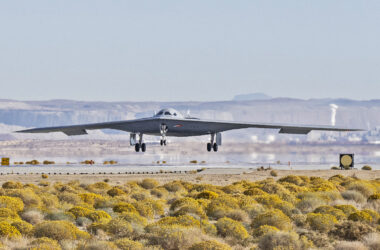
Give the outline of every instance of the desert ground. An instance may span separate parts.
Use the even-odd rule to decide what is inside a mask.
[[[199,169],[200,172],[192,171],[186,171],[189,173],[162,173],[158,172],[152,173],[140,172],[140,174],[96,174],[58,174],[43,172],[49,175],[49,182],[67,182],[76,180],[84,184],[89,184],[106,180],[111,184],[115,185],[131,181],[140,181],[147,178],[154,179],[162,184],[173,181],[182,181],[205,184],[220,185],[228,185],[240,181],[245,180],[254,182],[270,178],[277,180],[285,176],[292,175],[313,177],[319,177],[327,179],[337,174],[348,177],[356,177],[365,180],[374,180],[380,178],[380,170],[371,170],[373,171],[360,170],[275,170],[278,176],[272,176],[269,170],[251,170],[235,168],[212,168],[208,169]],[[0,182],[12,181],[16,181],[24,183],[33,183],[38,184],[41,180],[41,172],[32,174],[14,173],[9,173],[0,175]]]

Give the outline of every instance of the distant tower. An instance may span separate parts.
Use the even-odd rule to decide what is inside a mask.
[[[336,122],[336,114],[338,107],[336,104],[330,104],[331,114],[331,125],[334,126],[335,126]]]

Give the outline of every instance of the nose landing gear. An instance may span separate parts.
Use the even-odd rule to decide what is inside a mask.
[[[160,145],[162,146],[166,146],[166,134],[168,130],[168,128],[166,124],[161,124],[160,127],[160,132],[161,136]]]

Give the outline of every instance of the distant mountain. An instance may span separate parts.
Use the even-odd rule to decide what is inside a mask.
[[[267,100],[272,99],[272,97],[267,95],[263,93],[251,93],[249,94],[245,94],[237,95],[232,99],[235,101],[241,101],[258,100]]]

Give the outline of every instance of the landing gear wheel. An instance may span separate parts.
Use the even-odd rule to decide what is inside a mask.
[[[163,146],[164,145],[164,141],[162,140],[160,140],[160,145]]]
[[[140,151],[140,145],[141,144],[137,143],[135,145],[135,151],[138,152]]]
[[[166,147],[167,144],[165,139],[163,142],[163,146],[164,144]]]
[[[210,152],[212,148],[212,147],[211,143],[207,143],[207,151]]]
[[[147,144],[143,143],[141,145],[141,151],[144,152],[146,151],[146,145]]]
[[[214,152],[217,152],[218,150],[218,145],[215,143],[214,142],[213,148]]]

